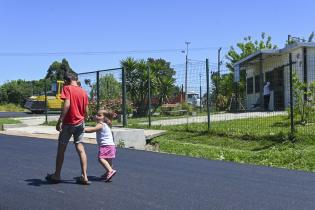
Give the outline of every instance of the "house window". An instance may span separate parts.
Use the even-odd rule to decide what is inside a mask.
[[[261,92],[260,91],[260,75],[256,75],[255,78],[255,93]]]
[[[252,78],[248,78],[247,81],[247,94],[252,94],[253,92],[253,78],[251,77]]]

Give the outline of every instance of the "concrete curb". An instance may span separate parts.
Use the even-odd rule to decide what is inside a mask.
[[[115,144],[119,147],[130,148],[141,150],[145,150],[147,142],[151,139],[160,135],[166,131],[148,130],[141,129],[123,128],[113,128],[112,130]],[[59,134],[54,128],[53,126],[34,126],[30,125],[28,126],[24,124],[17,124],[13,125],[4,125],[4,132],[8,134],[11,133],[15,133],[21,135],[32,137],[41,136],[53,137],[57,139]],[[85,141],[96,143],[95,138],[95,134],[91,134],[85,133]]]
[[[15,128],[27,127],[28,125],[21,123],[17,124],[2,124],[1,129],[3,131],[8,129]]]

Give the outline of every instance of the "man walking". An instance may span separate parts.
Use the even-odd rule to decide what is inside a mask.
[[[88,97],[86,93],[78,84],[77,79],[78,81],[77,75],[70,73],[66,73],[65,78],[65,85],[62,91],[61,97],[64,101],[63,109],[56,126],[56,130],[59,131],[58,146],[56,161],[56,165],[55,172],[46,176],[46,180],[55,183],[60,183],[61,171],[64,159],[64,154],[70,139],[73,136],[75,147],[80,159],[81,169],[82,173],[80,178],[76,181],[81,184],[91,184],[88,180],[87,173],[87,157],[85,151],[84,146],[82,142],[84,133],[84,120],[87,114],[88,108]]]

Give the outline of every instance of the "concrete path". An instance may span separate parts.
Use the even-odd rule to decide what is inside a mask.
[[[29,117],[23,117],[13,118],[20,121],[22,122],[20,123],[30,126],[40,125],[44,123],[45,123],[45,116],[31,116]],[[47,120],[50,121],[57,121],[59,119],[59,115],[48,115],[48,116]]]
[[[19,120],[23,124],[17,125],[10,125],[4,126],[4,131],[0,132],[1,133],[9,135],[26,136],[30,137],[39,138],[58,139],[59,132],[55,130],[55,126],[42,126],[45,120],[45,116],[35,116],[37,117],[32,117],[14,118]],[[148,149],[147,145],[147,141],[153,138],[164,134],[166,132],[162,130],[151,130],[137,129],[123,128],[113,127],[112,129],[114,140],[116,145],[122,144],[127,148],[131,148],[143,150]],[[96,133],[84,133],[84,142],[89,143],[96,144]],[[49,117],[48,121],[57,120],[59,116],[55,115]]]
[[[53,172],[57,145],[56,141],[42,140],[36,140],[31,138],[0,135],[0,163],[1,167],[0,174],[0,209],[24,209],[28,210],[47,209],[109,209],[113,210],[136,209],[162,209],[181,210],[186,209],[197,210],[201,209],[228,210],[266,210],[275,209],[279,210],[314,209],[315,203],[315,174],[305,172],[215,161],[164,154],[125,149],[118,149],[114,165],[118,172],[111,183],[104,183],[98,177],[105,172],[96,160],[97,148],[94,144],[85,146],[88,157],[88,171],[89,179],[93,182],[89,187],[76,184],[74,178],[80,175],[79,160],[72,144],[68,146],[62,173],[62,183],[55,185],[47,183],[44,178],[47,173]]]
[[[210,118],[210,122],[223,121],[252,118],[261,117],[267,117],[283,115],[287,115],[287,112],[247,112],[245,113],[229,113],[215,114],[211,114]],[[177,125],[189,123],[205,123],[208,121],[207,116],[197,116],[195,117],[181,118],[165,120],[152,121],[152,125],[160,125],[164,126],[173,125]],[[147,122],[143,123],[140,124],[146,125],[149,123]]]

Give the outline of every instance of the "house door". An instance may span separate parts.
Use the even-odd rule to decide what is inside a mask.
[[[280,67],[273,70],[272,89],[273,87],[274,95],[274,110],[277,111],[281,111],[285,109],[284,102],[284,67]]]

